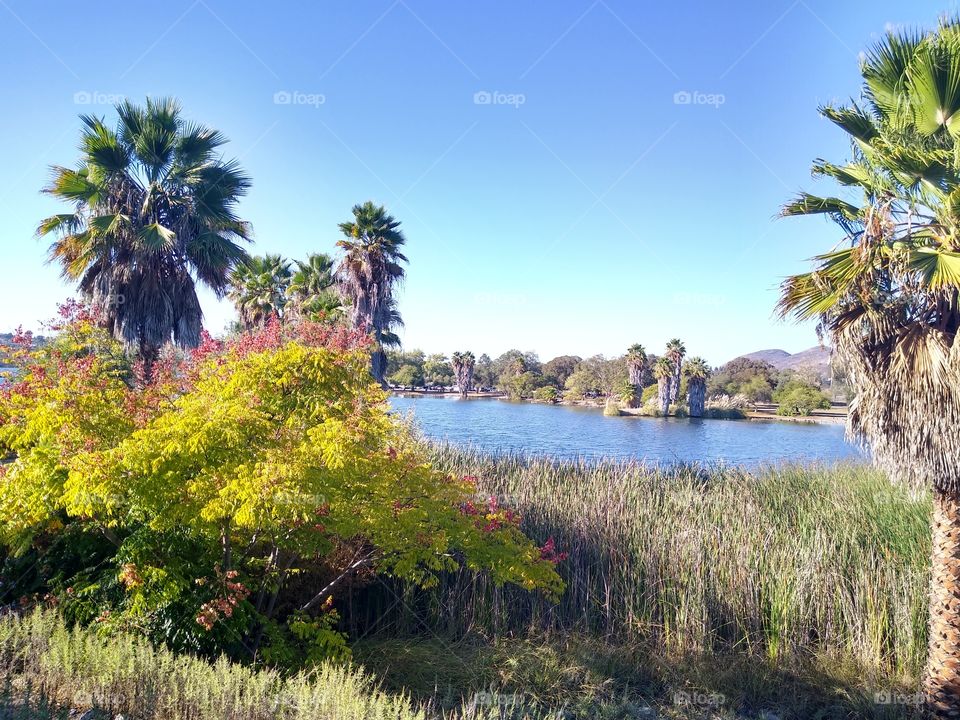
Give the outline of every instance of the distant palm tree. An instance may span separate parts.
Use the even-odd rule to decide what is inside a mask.
[[[668,342],[665,355],[673,364],[674,372],[671,385],[671,392],[670,403],[676,403],[680,392],[683,360],[686,354],[686,349],[683,343],[680,339],[673,339]]]
[[[333,274],[334,262],[327,254],[317,253],[308,255],[306,261],[295,261],[296,269],[291,277],[287,290],[289,302],[288,311],[299,318],[312,319],[331,319],[337,316],[343,308],[341,300],[335,289],[335,280]]]
[[[895,479],[913,486],[933,486],[931,593],[929,599],[928,661],[924,682],[926,715],[940,720],[960,717],[960,435],[960,210],[960,98],[956,80],[960,75],[960,21],[944,20],[936,33],[891,32],[860,61],[863,78],[862,104],[821,107],[821,114],[847,133],[852,145],[851,161],[842,165],[816,160],[813,174],[832,178],[842,186],[860,191],[858,201],[803,193],[781,211],[785,216],[825,214],[842,231],[841,246],[815,258],[815,271],[790,277],[783,285],[778,311],[800,318],[818,318],[821,331],[828,335],[855,394],[848,417],[848,432],[869,445],[873,459]]]
[[[641,401],[643,387],[643,376],[647,367],[648,359],[647,355],[643,346],[639,344],[629,346],[626,356],[629,378],[629,382],[632,387],[632,391],[631,398],[628,404],[631,408],[638,407]]]
[[[337,269],[336,276],[342,295],[350,302],[350,316],[353,327],[372,334],[377,344],[372,354],[372,375],[383,385],[386,368],[386,355],[382,347],[398,343],[392,328],[401,323],[393,292],[405,275],[402,264],[408,260],[401,251],[405,241],[399,222],[386,212],[385,208],[369,202],[352,207],[354,220],[338,225],[346,239],[339,241],[338,245],[345,253]]]
[[[683,370],[688,380],[688,404],[690,416],[699,418],[704,414],[706,391],[706,381],[710,375],[710,369],[705,360],[699,357],[693,357],[684,364]]]
[[[203,319],[195,285],[199,281],[221,298],[226,293],[230,271],[247,256],[240,243],[250,239],[250,227],[236,215],[236,204],[251,184],[236,162],[223,160],[218,149],[227,142],[222,134],[204,126],[184,121],[179,103],[171,99],[147,100],[145,108],[126,101],[115,106],[119,119],[115,128],[109,128],[101,118],[82,115],[81,158],[78,168],[53,167],[53,179],[44,192],[74,205],[73,212],[51,216],[39,225],[38,236],[57,235],[49,250],[50,260],[60,265],[65,278],[76,283],[109,330],[141,358],[148,381],[161,346],[171,341],[185,348],[198,345]]]
[[[653,372],[658,384],[658,396],[659,408],[662,415],[667,416],[670,408],[674,373],[674,365],[668,357],[664,356],[657,359],[653,366]]]
[[[237,309],[242,327],[248,331],[264,327],[273,318],[283,320],[285,307],[287,303],[287,292],[291,279],[290,264],[281,255],[254,256],[237,266],[230,276],[231,289],[229,294]]]
[[[456,352],[451,356],[451,362],[458,387],[461,397],[466,398],[468,393],[473,388],[473,376],[475,365],[475,358],[472,352],[468,351],[464,353]]]

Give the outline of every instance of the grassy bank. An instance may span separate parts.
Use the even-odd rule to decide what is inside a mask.
[[[770,468],[756,473],[689,467],[664,471],[630,463],[580,463],[493,457],[440,446],[437,460],[451,472],[476,477],[479,495],[492,495],[522,512],[525,531],[542,541],[553,536],[558,549],[570,553],[560,566],[569,587],[558,606],[509,588],[496,588],[484,578],[467,573],[448,576],[437,590],[427,593],[408,591],[403,603],[386,603],[377,612],[379,626],[394,634],[424,632],[424,627],[448,639],[479,632],[489,637],[575,632],[621,645],[643,647],[659,658],[754,658],[779,668],[842,667],[881,684],[913,686],[925,662],[929,500],[890,486],[885,477],[864,465]]]
[[[629,463],[575,463],[491,456],[438,446],[435,460],[451,473],[475,477],[478,495],[496,497],[522,512],[524,529],[542,543],[552,536],[557,550],[569,554],[559,565],[568,588],[558,605],[515,589],[494,587],[487,578],[464,572],[445,576],[437,588],[420,590],[387,581],[358,586],[338,599],[361,671],[329,667],[292,677],[173,655],[125,635],[105,643],[89,631],[66,631],[49,615],[0,622],[0,670],[21,693],[28,680],[46,702],[78,707],[100,706],[129,717],[340,718],[522,717],[589,718],[762,718],[772,713],[781,720],[914,717],[910,704],[876,702],[883,697],[909,698],[915,692],[925,653],[929,499],[890,486],[885,477],[864,465],[772,468],[757,472],[689,467],[665,470]],[[514,702],[536,711],[515,713]]]
[[[453,644],[435,637],[379,639],[359,644],[357,651],[377,672],[327,665],[286,677],[270,670],[256,670],[221,659],[214,662],[155,648],[141,638],[121,633],[101,638],[94,629],[67,628],[54,610],[44,610],[22,617],[8,615],[0,621],[0,718],[7,720],[67,719],[82,716],[86,720],[183,720],[565,720],[655,718],[674,720],[771,720],[863,718],[890,720],[916,717],[911,707],[877,704],[867,678],[858,677],[856,690],[837,683],[836,667],[823,667],[803,673],[780,671],[767,662],[741,655],[719,664],[716,658],[685,658],[681,661],[649,655],[639,648],[580,635],[486,641],[475,638]],[[908,685],[881,686],[906,697]]]

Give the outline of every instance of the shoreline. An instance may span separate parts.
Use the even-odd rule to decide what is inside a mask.
[[[771,421],[826,425],[845,425],[847,417],[845,407],[843,412],[823,411],[814,411],[810,416],[777,416],[774,405],[766,404],[757,409],[745,411],[745,417],[741,420],[767,422]],[[586,407],[604,409],[605,400],[592,400],[547,402],[528,398],[517,400],[512,400],[502,392],[494,391],[468,393],[467,399],[496,399],[513,402],[547,405],[556,405],[572,407]],[[390,394],[402,397],[418,397],[459,398],[461,393],[444,391],[406,390],[389,389]],[[638,409],[621,408],[621,417],[650,417],[640,414]]]

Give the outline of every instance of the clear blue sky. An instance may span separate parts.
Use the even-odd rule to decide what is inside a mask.
[[[656,352],[671,336],[683,337],[690,352],[719,363],[740,353],[773,346],[796,352],[816,343],[812,327],[779,323],[771,315],[779,280],[835,241],[836,232],[822,220],[774,221],[778,206],[800,188],[809,188],[811,159],[847,157],[844,139],[816,114],[817,104],[847,98],[858,91],[858,53],[892,25],[932,25],[955,2],[798,0],[644,3],[623,0],[462,3],[416,0],[299,3],[190,0],[79,3],[0,0],[0,79],[3,101],[0,194],[0,330],[38,326],[71,291],[45,263],[45,246],[32,237],[38,220],[59,208],[40,193],[50,164],[74,164],[81,112],[111,115],[110,96],[177,95],[190,117],[218,128],[232,138],[225,154],[239,158],[255,183],[240,211],[255,226],[255,252],[279,252],[291,257],[331,250],[352,204],[369,199],[385,204],[404,223],[411,262],[401,301],[406,348],[499,353],[511,347],[536,350],[544,360],[560,353],[617,354],[637,340]],[[233,310],[206,296],[207,327],[222,330]]]

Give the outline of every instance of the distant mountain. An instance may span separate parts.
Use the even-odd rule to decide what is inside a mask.
[[[770,349],[753,352],[739,357],[767,362],[779,370],[812,370],[824,377],[829,376],[830,372],[829,366],[831,354],[831,349],[819,346],[815,346],[804,351],[792,354],[780,349]]]

